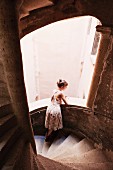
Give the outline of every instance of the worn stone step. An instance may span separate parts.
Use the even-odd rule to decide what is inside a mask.
[[[82,154],[91,150],[95,149],[94,144],[93,142],[88,139],[87,140],[86,138],[82,140],[76,145],[74,147],[76,153],[74,154],[78,155]]]
[[[59,157],[59,155],[62,155],[60,154],[64,153],[75,145],[80,141],[78,138],[73,135],[69,135],[57,148],[54,152],[53,150],[53,153],[48,157],[52,158]]]
[[[6,133],[1,137],[0,138],[0,163],[3,161],[7,154],[11,149],[17,140],[20,136],[22,132],[20,128],[17,126],[16,127],[11,129],[6,132],[8,133]]]
[[[44,142],[41,155],[46,156],[47,153],[50,146],[51,146],[51,142]]]
[[[66,165],[63,165],[63,164],[52,160],[47,158],[40,155],[37,155],[37,157],[38,161],[42,164],[45,170],[78,170],[75,168],[73,168]],[[41,170],[40,168],[39,170]]]
[[[25,143],[25,139],[23,135],[20,136],[20,137],[10,149],[9,153],[8,151],[4,159],[4,164],[2,168],[0,169],[3,170],[13,170],[11,169],[17,170],[19,165],[20,165],[21,161],[20,163],[20,157],[21,159],[23,152],[25,146],[26,148]]]
[[[45,141],[45,136],[34,136],[36,145],[36,149],[38,154],[42,153],[42,151],[43,145]]]
[[[15,126],[16,126],[17,123],[16,118],[13,114],[9,114],[1,118],[0,119],[0,137],[11,128]]]
[[[1,118],[8,115],[9,114],[13,114],[13,111],[11,103],[4,105],[0,107],[0,118]]]
[[[108,157],[106,155],[106,151],[103,151],[99,149],[95,149],[90,151],[89,151],[83,154],[76,156],[73,155],[69,157],[65,158],[59,158],[58,162],[59,160],[59,162],[70,163],[101,163],[108,162],[112,162],[112,160]]]
[[[35,160],[37,166],[36,165],[36,169],[38,167],[39,168],[35,170],[45,170],[45,169],[42,163],[38,160],[37,156],[38,155],[34,156],[34,160]]]
[[[83,139],[78,143],[71,148],[70,148],[63,153],[62,151],[62,154],[59,155],[59,158],[58,156],[53,159],[57,159],[56,160],[60,158],[62,159],[67,157],[74,156],[74,157],[89,151],[93,149],[94,149],[94,145],[92,141],[88,140],[86,139],[87,138]]]
[[[59,145],[63,143],[63,142],[66,138],[67,137],[63,136],[59,138],[57,138],[55,139],[49,148],[46,156],[49,157],[49,155],[51,155],[53,151],[55,151]]]
[[[109,162],[104,162],[106,163],[66,163],[64,164],[72,168],[76,168],[78,170],[113,170],[113,163]]]

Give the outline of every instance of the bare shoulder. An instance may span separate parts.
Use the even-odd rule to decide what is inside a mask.
[[[59,91],[58,93],[58,97],[61,97],[61,99],[64,95],[62,91]]]

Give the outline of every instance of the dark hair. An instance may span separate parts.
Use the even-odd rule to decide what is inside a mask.
[[[65,80],[59,79],[58,83],[57,81],[57,86],[60,88],[66,86],[68,86],[68,84]]]

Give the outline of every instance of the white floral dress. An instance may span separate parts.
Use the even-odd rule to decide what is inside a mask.
[[[52,97],[51,104],[47,107],[45,121],[45,127],[48,129],[50,129],[55,131],[59,129],[62,129],[63,127],[62,117],[60,105],[62,102],[62,100],[56,96],[58,96],[58,95],[62,94],[62,91],[58,90],[54,90],[53,96]]]

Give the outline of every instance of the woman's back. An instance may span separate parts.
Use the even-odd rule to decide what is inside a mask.
[[[63,92],[59,90],[57,90],[55,89],[52,96],[51,101],[53,104],[62,104],[62,98]]]

